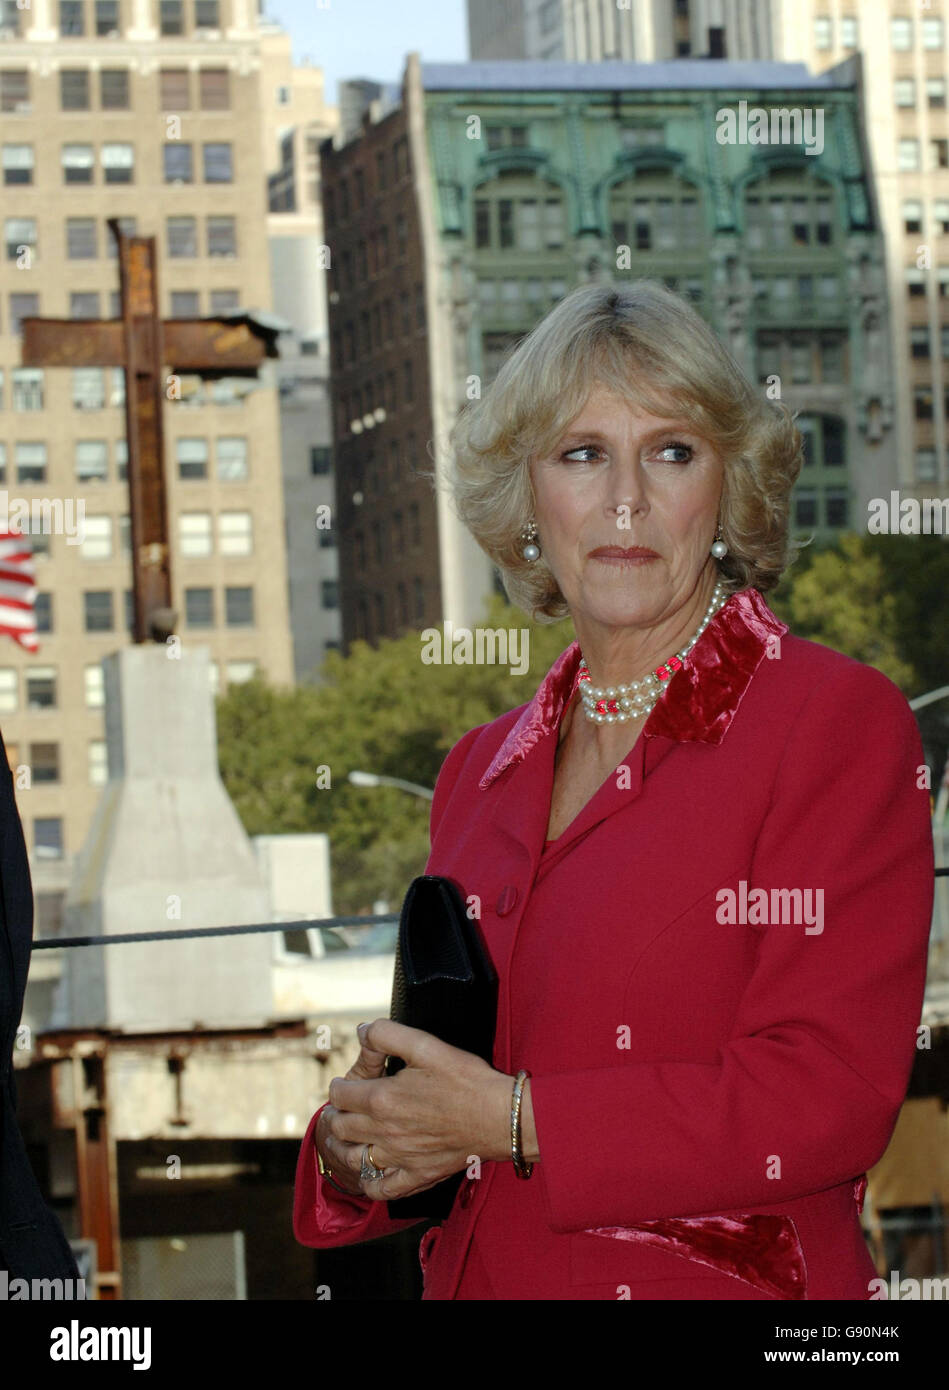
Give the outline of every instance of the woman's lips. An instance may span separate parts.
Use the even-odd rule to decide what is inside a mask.
[[[625,548],[621,547],[604,547],[590,552],[590,558],[613,565],[635,565],[644,564],[659,558],[656,553],[648,549],[640,547]]]

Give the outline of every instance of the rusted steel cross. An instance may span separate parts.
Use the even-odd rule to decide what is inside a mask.
[[[244,316],[236,320],[216,318],[162,320],[159,315],[155,237],[126,236],[115,217],[107,221],[117,243],[120,274],[121,318],[106,320],[62,320],[33,317],[22,318],[22,365],[27,366],[109,366],[125,368],[126,418],[134,613],[133,642],[162,641],[175,629],[178,614],[172,609],[168,506],[162,420],[167,377],[187,372],[211,379],[226,376],[255,376],[264,356],[278,357],[275,332]]]

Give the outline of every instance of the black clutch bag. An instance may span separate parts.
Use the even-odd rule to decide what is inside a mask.
[[[459,887],[445,876],[421,875],[411,881],[401,910],[390,1016],[396,1022],[431,1033],[452,1046],[482,1056],[491,1066],[497,1014],[498,979],[476,921],[470,920]],[[451,1210],[464,1170],[420,1193],[388,1201],[389,1216],[395,1219],[421,1217],[442,1221]],[[401,1058],[387,1057],[386,1074],[392,1076],[406,1064]]]

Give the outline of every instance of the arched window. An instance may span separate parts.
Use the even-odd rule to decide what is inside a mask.
[[[632,252],[701,251],[704,242],[701,200],[697,188],[673,172],[653,169],[615,184],[610,191],[608,209],[612,239],[617,246],[629,246]]]
[[[535,254],[565,250],[567,241],[566,208],[562,190],[555,184],[524,171],[500,171],[498,176],[476,188],[473,206],[474,218],[474,243],[476,250],[523,252]]]
[[[746,249],[751,253],[798,249],[803,250],[833,246],[835,235],[835,202],[833,185],[803,169],[791,167],[774,169],[746,187],[744,203]]]

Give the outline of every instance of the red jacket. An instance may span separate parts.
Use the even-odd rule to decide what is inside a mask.
[[[494,1066],[507,1073],[529,1069],[540,1159],[528,1181],[518,1180],[510,1163],[484,1163],[480,1180],[464,1180],[449,1219],[423,1236],[424,1298],[867,1299],[875,1272],[858,1222],[866,1175],[888,1144],[909,1081],[923,996],[934,889],[934,862],[921,739],[905,698],[886,676],[831,649],[790,635],[756,590],[746,588],[721,608],[660,700],[628,755],[559,838],[545,845],[559,718],[576,685],[578,644],[562,653],[529,703],[467,733],[446,757],[434,793],[428,873],[448,875],[481,901],[481,926],[501,981]],[[300,1243],[323,1248],[371,1239],[413,1223],[389,1221],[385,1204],[343,1197],[318,1178],[312,1119],[300,1151],[293,1228]]]

